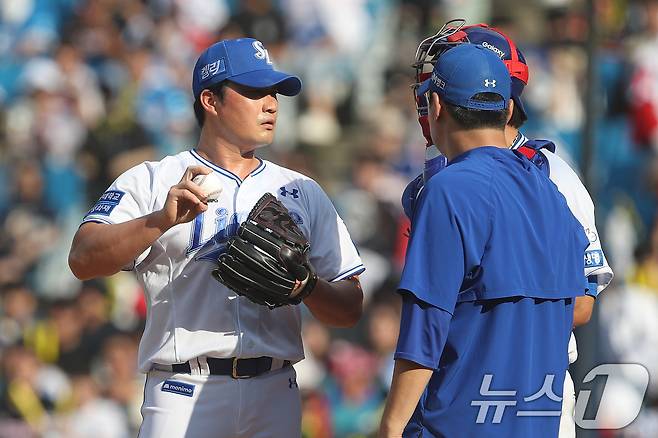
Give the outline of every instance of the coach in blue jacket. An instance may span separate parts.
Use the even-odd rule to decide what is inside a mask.
[[[420,194],[412,221],[410,240],[399,290],[404,298],[394,376],[380,430],[380,437],[557,437],[559,425],[563,382],[568,363],[567,348],[571,330],[574,298],[585,293],[587,285],[582,274],[583,255],[588,241],[580,223],[574,218],[556,187],[536,166],[516,152],[505,148],[504,127],[510,115],[510,78],[504,63],[491,51],[475,45],[464,44],[446,51],[437,61],[431,77],[421,85],[420,93],[427,93],[432,139],[449,161],[447,168],[430,179]]]

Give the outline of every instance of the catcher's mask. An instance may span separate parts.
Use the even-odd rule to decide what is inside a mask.
[[[482,23],[464,27],[465,19],[454,19],[445,23],[437,33],[422,40],[417,48],[414,62],[412,66],[415,70],[415,82],[412,87],[420,124],[429,136],[429,127],[427,120],[428,103],[425,95],[417,93],[418,86],[430,77],[434,65],[440,56],[448,50],[462,43],[480,44],[495,52],[500,56],[508,70],[512,79],[512,98],[517,108],[525,115],[525,110],[520,99],[520,95],[528,81],[529,73],[525,59],[512,40],[499,30]]]

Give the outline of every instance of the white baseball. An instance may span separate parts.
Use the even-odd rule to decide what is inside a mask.
[[[218,199],[223,189],[222,183],[219,177],[214,171],[206,175],[197,175],[191,181],[200,186],[203,192],[207,194],[207,202],[216,202]]]

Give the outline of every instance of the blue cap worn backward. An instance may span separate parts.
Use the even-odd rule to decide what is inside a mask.
[[[472,44],[461,44],[447,51],[439,57],[434,67],[431,77],[420,85],[418,92],[423,94],[430,90],[436,92],[449,103],[466,108],[481,110],[501,110],[507,108],[511,92],[511,81],[508,70],[503,62],[495,53],[483,47]],[[471,99],[477,94],[486,92],[498,94],[502,97],[502,101],[486,102]]]
[[[269,54],[261,42],[252,38],[239,38],[241,39],[222,40],[208,47],[199,57],[194,67],[192,85],[194,98],[198,99],[202,91],[227,79],[238,84],[254,88],[266,88],[275,87],[277,93],[292,97],[301,91],[301,80],[296,76],[274,70]]]

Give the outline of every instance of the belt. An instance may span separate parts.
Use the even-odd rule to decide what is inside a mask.
[[[291,365],[291,361],[274,359],[271,357],[264,356],[255,358],[219,358],[205,357],[208,367],[210,375],[223,375],[230,376],[236,379],[248,378],[255,377],[264,373],[286,367]],[[164,371],[170,371],[176,373],[193,374],[189,361],[184,363],[168,365],[154,364],[153,369]],[[203,362],[195,359],[195,370],[196,368],[196,362]],[[202,371],[198,374],[205,374]]]

